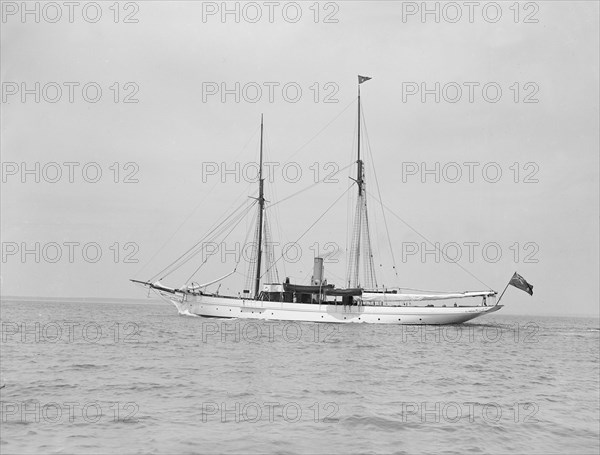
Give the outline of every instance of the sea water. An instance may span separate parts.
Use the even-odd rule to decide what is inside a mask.
[[[3,301],[1,305],[1,416],[0,453],[291,453],[536,453],[599,453],[599,319],[508,316],[497,313],[457,326],[346,325],[214,319],[182,314],[168,304]]]

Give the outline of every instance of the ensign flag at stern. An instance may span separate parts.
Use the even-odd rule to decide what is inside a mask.
[[[533,295],[533,285],[529,284],[524,278],[517,273],[515,272],[509,283],[509,284],[522,290],[526,292],[531,295]]]
[[[533,297],[533,286],[525,280],[522,276],[515,272],[509,282],[504,289],[497,301],[496,305],[499,303],[507,289],[511,285],[526,292]]]

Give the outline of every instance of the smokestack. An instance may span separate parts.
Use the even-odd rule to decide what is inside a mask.
[[[312,285],[321,285],[323,280],[324,270],[323,262],[323,258],[318,257],[314,257],[314,264],[312,281]]]

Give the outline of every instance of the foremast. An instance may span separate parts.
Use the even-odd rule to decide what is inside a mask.
[[[264,218],[264,205],[265,201],[264,196],[264,181],[262,172],[263,168],[263,116],[261,113],[260,143],[259,166],[259,189],[258,202],[259,206],[258,225],[257,259],[256,266],[255,287],[254,298],[258,299],[260,292],[261,264],[262,256],[262,238]]]

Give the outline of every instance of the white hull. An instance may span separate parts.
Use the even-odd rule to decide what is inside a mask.
[[[375,306],[359,305],[345,306],[341,304],[309,304],[282,302],[275,302],[202,295],[198,296],[187,295],[182,299],[172,295],[161,294],[176,305],[181,312],[187,311],[192,314],[205,317],[233,318],[267,320],[296,321],[337,323],[411,324],[458,324],[500,309],[503,305],[487,306],[450,307],[404,306]]]

